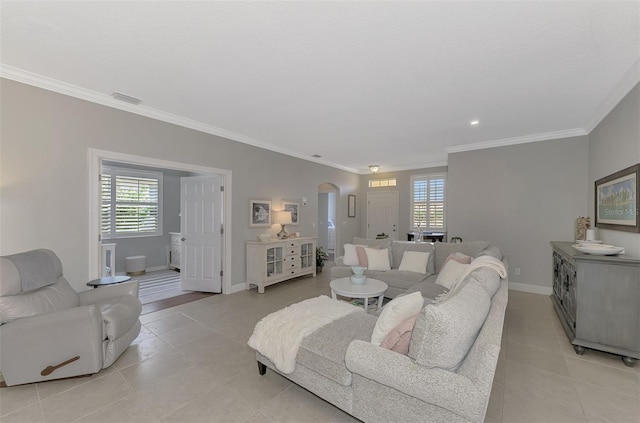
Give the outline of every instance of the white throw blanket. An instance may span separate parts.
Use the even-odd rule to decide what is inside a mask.
[[[270,360],[281,373],[290,374],[295,370],[295,361],[298,350],[304,338],[325,325],[354,312],[363,312],[363,309],[342,301],[334,300],[324,295],[294,304],[266,316],[258,322],[247,344]]]
[[[481,256],[474,259],[468,266],[460,278],[458,278],[448,291],[438,296],[435,300],[435,302],[440,303],[442,302],[456,291],[461,282],[469,276],[474,271],[480,268],[487,267],[493,269],[498,273],[499,277],[503,279],[507,278],[507,270],[502,261],[492,256]]]

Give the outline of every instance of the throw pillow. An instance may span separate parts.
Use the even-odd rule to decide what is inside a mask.
[[[357,245],[355,246],[356,250],[356,253],[358,258],[359,264],[359,266],[364,267],[368,267],[368,261],[365,250],[365,247],[361,245]]]
[[[368,263],[368,270],[386,271],[391,270],[388,249],[381,249],[369,248],[365,247],[365,252],[367,257]]]
[[[345,252],[343,260],[344,265],[347,266],[359,266],[359,262],[358,257],[356,250],[356,246],[352,244],[344,244],[344,248]]]
[[[470,264],[472,260],[472,257],[461,253],[460,252],[457,252],[450,254],[445,261],[444,266],[448,261],[452,260],[462,264]]]
[[[445,264],[441,271],[438,275],[436,280],[436,284],[440,285],[446,288],[446,289],[450,289],[456,285],[462,278],[467,272],[469,265],[462,264],[452,260]]]
[[[426,274],[426,270],[429,257],[429,253],[425,252],[411,251],[405,251],[403,254],[402,260],[398,270],[403,271],[408,271],[417,273]]]
[[[417,363],[429,368],[438,368],[455,371],[465,358],[473,345],[485,321],[490,309],[491,301],[485,289],[474,280],[470,280],[460,291],[459,293],[448,300],[439,304],[428,304],[419,315],[416,321],[411,338],[408,356],[414,359]]]
[[[404,355],[408,354],[409,347],[412,333],[416,320],[420,313],[410,317],[402,322],[394,328],[392,330],[384,339],[381,344],[382,347],[399,353]]]
[[[419,313],[423,306],[424,300],[419,291],[414,293],[402,296],[396,297],[384,307],[377,320],[371,338],[371,343],[375,345],[381,345],[382,342],[393,329],[406,319]]]

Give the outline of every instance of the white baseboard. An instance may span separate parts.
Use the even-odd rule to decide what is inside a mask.
[[[170,268],[166,265],[161,265],[163,266],[159,266],[151,267],[146,269],[146,272],[151,272],[153,271],[166,270]]]
[[[511,290],[531,293],[543,295],[551,295],[553,291],[552,287],[546,287],[537,285],[525,284],[521,283],[509,282],[509,289]]]
[[[242,283],[244,284],[235,284],[231,285],[231,289],[230,292],[225,293],[227,294],[232,294],[244,291],[246,290],[246,283]]]

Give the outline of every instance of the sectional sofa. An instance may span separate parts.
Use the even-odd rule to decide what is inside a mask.
[[[296,357],[294,370],[283,372],[266,356],[255,351],[261,375],[270,368],[364,422],[482,422],[486,413],[501,345],[504,318],[508,296],[508,281],[493,269],[484,267],[473,271],[460,282],[444,301],[432,303],[431,299],[424,299],[424,306],[417,316],[406,355],[371,343],[372,335],[379,317],[366,313],[361,309],[336,320],[307,335],[301,342]],[[435,255],[432,263],[434,270],[442,267],[446,251],[470,251],[482,245],[443,245],[438,249],[442,256]],[[432,291],[430,275],[423,275],[422,279],[416,281],[404,291]],[[395,283],[398,298],[394,302],[409,297],[400,295],[400,284],[408,281],[406,276],[391,278],[397,272],[388,273],[386,281]],[[401,248],[435,248],[419,244],[409,246],[403,243]],[[401,247],[394,242],[394,252],[398,253]],[[476,254],[487,253],[486,245]],[[488,253],[501,255],[497,248]]]

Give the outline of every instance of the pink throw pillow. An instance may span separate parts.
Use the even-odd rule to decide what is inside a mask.
[[[382,342],[381,346],[404,355],[408,354],[409,347],[413,328],[416,322],[419,313],[408,318],[396,326],[385,338]]]
[[[364,246],[360,245],[356,245],[356,251],[359,263],[359,266],[364,267],[368,267],[368,261],[365,250],[364,251]]]
[[[458,252],[454,253],[452,253],[448,256],[443,265],[445,264],[450,260],[452,260],[457,262],[461,264],[470,264],[472,260],[472,257],[463,254]]]

